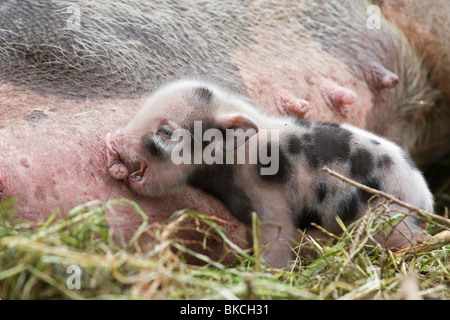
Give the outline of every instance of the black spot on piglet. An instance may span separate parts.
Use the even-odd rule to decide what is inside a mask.
[[[350,222],[355,218],[359,211],[361,200],[361,195],[358,189],[357,191],[352,194],[348,197],[341,200],[338,206],[338,210],[337,214],[345,224]]]
[[[350,151],[350,143],[352,136],[352,132],[335,125],[330,124],[328,125],[323,125],[319,128],[315,129],[313,135],[313,148],[307,152],[311,152],[310,158],[317,158],[320,165],[325,165],[336,160],[342,160],[347,158]]]
[[[325,183],[319,183],[316,188],[316,191],[317,197],[320,203],[322,203],[324,200],[327,194],[327,189]]]
[[[160,157],[164,155],[164,151],[158,143],[152,138],[146,138],[143,143],[143,147],[151,156],[156,157]]]
[[[378,168],[382,168],[386,169],[390,168],[393,163],[393,161],[391,157],[388,155],[386,154],[381,156],[377,159],[376,164]]]
[[[262,164],[259,157],[259,152],[258,154],[258,158],[256,167],[258,171],[257,171],[263,181],[270,183],[281,184],[285,184],[289,179],[292,173],[292,166],[289,160],[286,156],[281,148],[279,148],[279,155],[278,159],[272,157],[271,150],[271,145],[270,141],[267,145],[267,157],[270,158],[270,162],[267,164]],[[271,175],[265,175],[261,174],[261,168],[268,168],[273,165],[272,161],[278,162],[278,169],[275,174]]]
[[[208,166],[206,165],[201,167],[193,174],[189,177],[188,182],[191,185],[202,190],[211,195],[223,203],[228,210],[240,221],[247,225],[251,225],[251,212],[254,211],[252,201],[245,190],[234,183],[234,169],[233,165],[218,165]]]
[[[380,180],[374,177],[369,177],[363,181],[362,180],[362,184],[363,184],[370,188],[377,190],[384,191],[382,190],[381,189],[381,185]],[[362,199],[365,203],[373,196],[373,194],[366,191],[364,191],[360,190]]]
[[[301,138],[296,135],[290,135],[287,140],[288,152],[291,154],[296,155],[300,154],[303,148],[302,142]]]
[[[294,223],[296,227],[302,230],[309,228],[313,222],[317,224],[317,225],[321,225],[322,223],[320,215],[320,213],[316,210],[310,207],[306,206],[303,210],[299,211],[300,210],[294,210],[293,213],[293,217]]]
[[[205,87],[200,87],[195,90],[194,95],[201,104],[205,105],[209,105],[211,102],[213,95],[212,91],[209,88]]]
[[[374,161],[373,157],[370,152],[364,149],[359,149],[351,155],[350,160],[350,166],[351,164],[350,172],[353,178],[362,179],[368,176],[373,169]]]

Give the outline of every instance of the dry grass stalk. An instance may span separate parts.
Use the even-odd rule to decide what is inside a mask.
[[[401,206],[410,210],[410,211],[414,211],[420,214],[425,217],[429,217],[439,222],[450,226],[450,219],[437,215],[433,213],[427,212],[398,199],[392,195],[369,187],[359,183],[340,174],[335,171],[328,168],[324,165],[323,170],[332,175],[351,185],[352,185],[372,194],[385,198]]]

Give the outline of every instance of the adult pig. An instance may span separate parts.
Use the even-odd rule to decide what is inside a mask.
[[[450,22],[450,16],[447,0],[441,0],[421,1],[401,0],[377,1],[384,15],[399,27],[423,59],[430,78],[443,94],[436,106],[428,109],[428,122],[425,128],[430,134],[422,134],[424,141],[411,150],[416,159],[423,163],[431,163],[450,150],[450,129],[448,125],[449,114],[450,88],[449,76],[450,70],[450,37],[448,33],[448,26]]]
[[[185,189],[164,198],[142,198],[134,194],[123,184],[111,179],[107,170],[103,137],[128,121],[148,94],[161,84],[178,77],[203,77],[250,98],[269,112],[283,112],[306,119],[349,123],[375,132],[396,141],[414,154],[418,163],[426,166],[431,160],[414,151],[432,141],[440,141],[444,132],[429,125],[438,113],[440,121],[448,121],[448,108],[436,103],[442,99],[419,55],[398,27],[379,15],[379,26],[371,26],[368,21],[372,16],[368,13],[373,4],[367,1],[222,1],[218,2],[168,1],[82,1],[73,2],[54,0],[44,2],[8,0],[0,3],[0,197],[18,197],[17,212],[20,217],[33,220],[44,220],[57,208],[62,213],[83,202],[93,199],[107,200],[118,197],[128,197],[138,202],[153,221],[165,220],[174,210],[188,207],[232,221],[224,227],[236,234],[243,234],[241,225],[233,219],[219,202],[195,190]],[[115,212],[126,217],[122,223],[115,223],[114,227],[129,237],[141,220],[127,208]],[[438,157],[446,145],[442,143],[432,150],[434,159]],[[449,10],[443,6],[432,10]]]

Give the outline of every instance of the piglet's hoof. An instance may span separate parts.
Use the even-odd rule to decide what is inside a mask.
[[[113,136],[111,133],[107,133],[105,139],[107,158],[107,163],[109,172],[114,179],[122,180],[128,178],[128,169],[121,159],[119,155],[116,151],[114,147],[113,140]]]

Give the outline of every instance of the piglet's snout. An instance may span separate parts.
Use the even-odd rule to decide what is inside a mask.
[[[144,181],[148,166],[140,146],[141,137],[137,134],[119,130],[114,134],[109,133],[105,135],[105,140],[107,156],[107,164],[110,175],[114,178],[119,180],[128,179],[133,182],[140,183]]]
[[[114,160],[110,163],[109,164],[109,172],[113,178],[117,179],[118,180],[126,179],[128,176],[128,170],[124,163],[122,161],[118,160]]]

